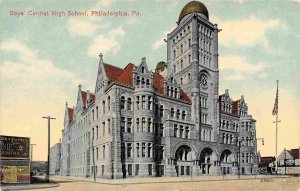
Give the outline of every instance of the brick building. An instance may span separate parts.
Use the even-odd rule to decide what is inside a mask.
[[[255,173],[257,166],[256,133],[256,122],[248,112],[248,107],[243,96],[236,100],[231,99],[228,89],[219,96],[218,29],[216,24],[210,23],[207,7],[198,1],[192,1],[183,8],[178,19],[178,25],[167,37],[167,61],[158,63],[154,72],[149,70],[144,57],[138,65],[130,63],[123,69],[105,62],[101,53],[100,57],[97,78],[94,93],[83,91],[79,85],[76,107],[71,108],[66,104],[64,128],[62,132],[62,175],[81,176],[91,176],[95,175],[100,178],[118,178],[152,176],[187,176],[231,174],[237,174],[239,165],[241,174],[250,174]]]

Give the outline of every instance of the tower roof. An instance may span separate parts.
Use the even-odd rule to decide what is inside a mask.
[[[202,3],[198,1],[192,1],[188,3],[187,3],[182,10],[179,17],[178,22],[179,24],[181,20],[187,15],[195,12],[196,13],[200,13],[204,14],[207,18],[208,20],[209,18],[209,14],[207,9],[205,5]]]

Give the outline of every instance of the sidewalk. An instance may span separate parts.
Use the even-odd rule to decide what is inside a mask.
[[[33,189],[37,189],[50,188],[59,186],[58,184],[54,183],[39,183],[37,184],[24,184],[18,185],[20,184],[14,185],[5,185],[1,186],[0,190],[4,191],[15,190],[20,190]]]
[[[58,176],[52,177],[50,178],[57,179],[55,178],[77,181],[91,182],[96,183],[107,184],[112,185],[133,184],[138,184],[159,183],[168,183],[187,182],[191,182],[212,181],[222,181],[239,180],[238,176],[228,175],[226,176],[208,176],[186,177],[139,177],[135,178],[117,179],[105,179],[97,178],[95,182],[93,178],[94,177],[84,178],[86,177],[65,176]],[[286,178],[290,178],[290,176],[268,175],[244,175],[240,177],[240,180],[259,179],[281,178],[286,177]]]

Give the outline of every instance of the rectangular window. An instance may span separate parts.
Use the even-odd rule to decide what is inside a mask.
[[[110,119],[108,119],[108,133],[112,132],[111,131],[111,128]]]
[[[102,154],[104,160],[105,158],[105,151],[106,153],[105,145],[103,145],[103,153]]]
[[[137,110],[141,109],[140,108],[140,102],[139,98],[141,97],[137,96],[136,99],[137,97],[136,106]]]
[[[164,135],[164,128],[163,124],[160,124],[160,136],[163,137]]]
[[[131,176],[132,176],[132,164],[128,164],[128,175]]]
[[[148,164],[148,175],[152,175],[152,164]]]
[[[102,127],[103,131],[102,133],[104,137],[105,133],[105,122],[102,123],[103,129]]]
[[[130,133],[133,131],[131,130],[132,128],[132,118],[127,118],[127,132]]]
[[[149,159],[151,156],[152,148],[152,144],[150,143],[148,143],[148,155]]]
[[[127,145],[127,158],[131,158],[132,154],[132,145],[133,144],[129,143]]]
[[[135,175],[138,175],[139,173],[139,164],[136,164],[135,167]]]
[[[142,96],[142,109],[146,109],[145,105],[146,107],[146,99],[145,101],[146,97],[144,96]]]
[[[121,119],[120,128],[121,132],[125,132],[125,117],[121,117]]]
[[[148,105],[147,109],[150,110],[152,109],[151,104],[152,106],[152,100],[151,96],[148,96]]]

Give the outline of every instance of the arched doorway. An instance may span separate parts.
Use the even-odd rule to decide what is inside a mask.
[[[200,166],[202,174],[211,174],[211,172],[210,171],[212,166],[216,160],[217,159],[216,154],[211,148],[207,147],[203,149],[200,154]]]
[[[193,159],[192,149],[188,146],[186,145],[182,145],[176,150],[175,157],[175,167],[177,175],[178,176],[182,176],[191,175],[192,171]]]
[[[221,168],[222,174],[226,175],[227,174],[232,174],[232,170],[233,162],[235,162],[233,153],[230,150],[226,149],[224,150],[223,150],[220,156]]]

